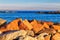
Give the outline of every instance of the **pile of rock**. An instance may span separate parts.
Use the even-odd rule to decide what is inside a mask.
[[[0,34],[0,40],[60,40],[60,34],[58,33],[56,33],[56,34],[52,36],[51,34],[46,33],[42,33],[38,35],[36,35],[33,31],[27,30],[20,30],[18,31],[13,31],[7,32],[3,34]]]
[[[0,38],[0,40],[44,40],[44,35],[49,35],[47,33],[43,33],[37,36],[36,37],[33,31],[28,31],[30,30],[26,31],[28,30],[21,30],[19,31],[9,32],[2,35],[1,33]]]
[[[17,20],[14,20],[11,22],[5,25],[2,24],[6,22],[7,21],[3,20],[1,21],[0,24],[1,28],[0,26],[0,34],[1,32],[0,36],[0,40],[60,40],[60,24],[56,24],[52,22],[38,21],[37,20],[29,21],[25,19],[26,20],[19,19],[15,19]],[[4,26],[1,26],[2,25]]]

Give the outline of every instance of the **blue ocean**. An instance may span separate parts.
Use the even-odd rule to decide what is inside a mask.
[[[13,20],[17,18],[22,18],[24,21],[24,19],[33,20],[34,19],[44,21],[48,21],[55,22],[59,22],[60,24],[60,14],[44,14],[32,13],[0,13],[0,18],[4,18],[3,19],[7,20],[7,22],[11,22]]]

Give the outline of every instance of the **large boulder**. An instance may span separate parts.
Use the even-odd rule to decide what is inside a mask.
[[[24,36],[28,33],[27,32],[23,30],[19,30],[21,31],[18,31],[6,33],[2,35],[0,35],[0,40],[12,40],[17,38],[21,36],[24,37],[26,37]]]

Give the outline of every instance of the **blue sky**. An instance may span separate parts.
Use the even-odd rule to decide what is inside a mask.
[[[41,8],[44,9],[42,8],[47,9],[54,9],[52,8],[56,9],[60,9],[60,0],[0,0],[0,9],[37,9]]]
[[[0,4],[19,4],[24,3],[22,4],[31,3],[60,3],[60,0],[0,0]]]

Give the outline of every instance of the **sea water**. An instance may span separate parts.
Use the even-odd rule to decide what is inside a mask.
[[[0,13],[0,18],[2,18],[6,20],[8,21],[6,22],[11,22],[13,20],[17,18],[22,18],[24,21],[24,19],[33,20],[34,19],[43,21],[47,21],[58,22],[60,23],[60,14],[44,14],[32,13]]]

